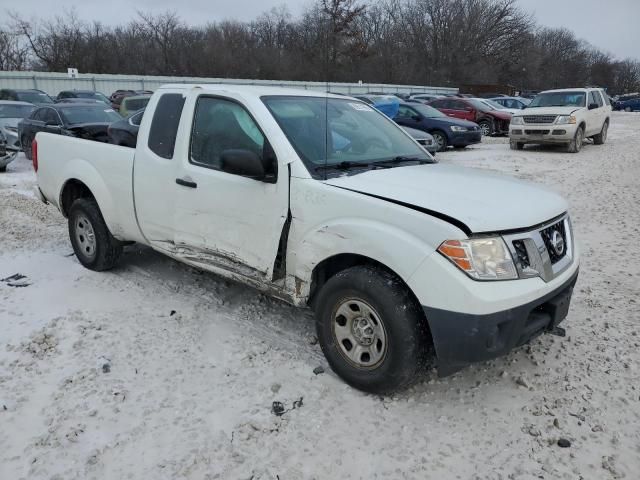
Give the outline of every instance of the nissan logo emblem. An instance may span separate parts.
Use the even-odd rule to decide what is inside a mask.
[[[563,255],[565,248],[565,242],[562,236],[559,231],[555,230],[552,234],[551,239],[551,245],[555,253],[559,256]]]

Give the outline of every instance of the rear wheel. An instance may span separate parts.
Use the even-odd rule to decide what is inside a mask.
[[[569,144],[567,150],[571,153],[577,153],[581,150],[584,138],[584,131],[581,125],[577,130],[573,140]]]
[[[490,122],[486,120],[483,120],[478,123],[479,127],[480,125],[480,131],[481,129],[482,136],[487,136],[491,135],[493,130]]]
[[[394,275],[380,268],[371,266],[356,266],[340,272],[328,280],[319,293],[316,302],[316,326],[319,342],[331,367],[345,382],[358,389],[372,393],[385,394],[404,388],[416,380],[419,372],[429,358],[429,338],[422,310],[405,285]]]
[[[516,140],[510,140],[510,149],[513,150],[523,150],[524,146],[524,143],[515,141]]]
[[[122,244],[111,235],[95,200],[87,198],[81,198],[74,201],[69,211],[68,221],[69,235],[75,254],[82,265],[91,270],[102,271],[113,268],[117,262],[122,252]]]
[[[594,144],[599,145],[601,145],[605,143],[607,138],[608,132],[608,128],[609,124],[606,120],[602,128],[601,132],[593,137]]]
[[[437,151],[440,152],[444,151],[447,149],[448,143],[446,135],[443,132],[439,131],[432,131],[431,134],[437,146]]]
[[[7,167],[6,165],[4,166],[0,166],[0,173],[2,173],[6,172]]]

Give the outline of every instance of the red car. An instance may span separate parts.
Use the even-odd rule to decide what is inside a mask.
[[[512,114],[494,109],[480,101],[474,98],[456,98],[451,97],[436,99],[427,104],[439,110],[449,116],[474,122],[479,125],[483,135],[507,135]]]

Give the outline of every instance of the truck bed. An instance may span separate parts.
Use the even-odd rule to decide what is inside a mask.
[[[65,136],[39,132],[36,137],[38,154],[38,170],[37,174],[39,187],[46,200],[60,209],[67,216],[61,204],[61,194],[67,182],[76,180],[86,185],[95,196],[106,223],[114,237],[120,240],[135,241],[145,241],[136,222],[135,214],[132,175],[135,149]]]

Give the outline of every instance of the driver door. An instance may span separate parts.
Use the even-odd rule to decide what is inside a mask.
[[[242,103],[232,98],[204,94],[195,99],[195,112],[192,122],[190,143],[181,155],[177,180],[176,208],[174,239],[179,255],[193,262],[238,273],[244,276],[265,280],[271,280],[282,230],[288,214],[288,169],[278,167],[275,159],[275,179],[270,183],[223,171],[222,154],[231,150],[249,150],[261,158],[276,157],[260,127]]]

